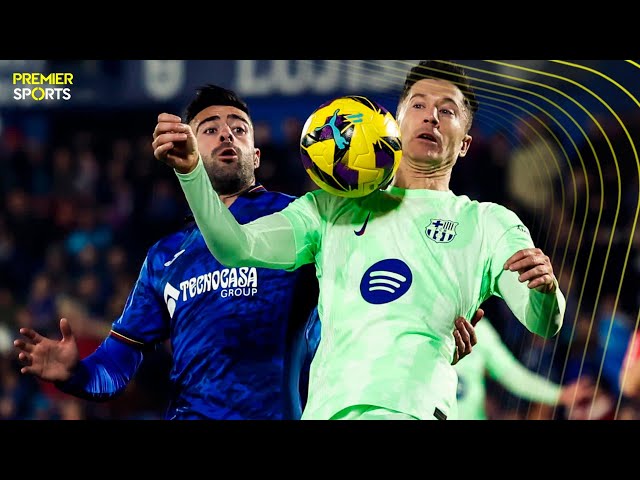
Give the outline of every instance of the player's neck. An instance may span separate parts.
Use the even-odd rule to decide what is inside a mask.
[[[219,195],[220,198],[223,203],[228,207],[230,207],[235,201],[238,198],[239,194],[229,194],[227,195]]]
[[[244,193],[251,189],[256,184],[251,182],[251,184],[234,193],[224,194],[219,194],[220,199],[228,208],[234,203],[236,199]]]
[[[392,186],[405,189],[425,189],[443,191],[449,191],[449,186],[451,174],[451,170],[424,172],[401,163],[392,183]]]

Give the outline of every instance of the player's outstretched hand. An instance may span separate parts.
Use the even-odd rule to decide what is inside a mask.
[[[19,350],[18,359],[22,366],[21,373],[34,375],[45,381],[64,381],[68,380],[79,361],[79,353],[75,337],[67,319],[63,318],[60,321],[60,330],[63,338],[58,341],[49,339],[30,328],[22,328],[18,331],[25,339],[14,339],[14,345]]]
[[[543,293],[553,293],[556,289],[556,281],[550,259],[540,248],[532,248],[519,250],[506,261],[503,268],[507,270],[519,272],[518,280],[521,282],[528,282],[528,288],[536,290]]]
[[[562,387],[561,393],[559,398],[558,403],[566,407],[572,408],[573,406],[577,406],[581,407],[589,404],[594,400],[595,388],[593,381],[587,377],[583,377]]]
[[[456,344],[452,365],[453,365],[472,352],[472,347],[476,345],[477,339],[474,327],[483,316],[485,312],[481,309],[478,309],[470,322],[463,317],[458,317],[455,322],[455,329],[453,333]]]
[[[190,172],[196,167],[199,155],[196,138],[190,126],[181,122],[181,117],[167,113],[161,113],[158,117],[158,122],[154,130],[152,146],[154,150],[154,154],[155,158],[170,166],[180,173],[186,174]]]

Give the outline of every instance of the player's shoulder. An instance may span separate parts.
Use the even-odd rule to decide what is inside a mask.
[[[161,249],[166,247],[171,248],[182,243],[194,234],[194,230],[197,233],[198,227],[192,214],[188,213],[183,218],[179,225],[172,231],[163,235],[150,248]]]
[[[186,217],[181,227],[174,231],[163,236],[150,246],[147,251],[146,257],[148,263],[156,260],[164,264],[163,258],[167,256],[172,257],[178,251],[183,248],[189,237],[199,234],[195,221],[191,218]]]
[[[487,235],[494,236],[499,232],[509,230],[515,227],[525,234],[529,233],[528,229],[517,213],[505,206],[494,202],[473,200],[465,195],[457,195],[455,198],[457,211],[464,215],[465,219],[472,221],[479,226],[480,231],[485,232]]]
[[[454,194],[454,201],[458,204],[467,209],[476,211],[483,215],[487,214],[491,214],[496,211],[505,210],[509,210],[502,205],[498,204],[494,202],[487,201],[483,201],[471,198],[465,194]]]
[[[516,215],[515,212],[507,207],[498,203],[485,201],[478,201],[478,207],[479,211],[486,215],[492,215],[509,216]]]
[[[265,200],[270,200],[278,202],[287,203],[294,201],[298,197],[294,195],[288,194],[280,191],[274,190],[265,190],[259,193],[261,194],[257,198]]]
[[[294,206],[298,208],[315,209],[324,216],[326,213],[342,209],[358,202],[359,198],[351,198],[343,197],[333,194],[321,189],[315,189],[307,192],[296,199],[292,202]]]
[[[522,223],[515,212],[506,206],[493,202],[472,200],[468,199],[468,207],[474,210],[481,220],[489,224],[495,224],[493,223],[503,224]]]
[[[297,198],[296,196],[278,191],[273,191],[262,188],[261,189],[249,194],[245,194],[246,197],[260,208],[272,211],[277,211],[283,209]]]

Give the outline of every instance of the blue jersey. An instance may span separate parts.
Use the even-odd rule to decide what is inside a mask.
[[[291,392],[290,366],[292,345],[317,300],[317,285],[314,272],[298,270],[293,272],[250,267],[228,268],[221,264],[210,253],[196,224],[191,222],[181,230],[163,238],[149,249],[134,288],[130,294],[122,314],[113,324],[110,338],[142,350],[169,340],[173,363],[170,373],[171,390],[167,418],[249,419],[279,419],[296,418],[297,392]],[[239,223],[246,223],[265,215],[281,210],[295,198],[278,192],[269,192],[259,185],[239,197],[229,209]]]

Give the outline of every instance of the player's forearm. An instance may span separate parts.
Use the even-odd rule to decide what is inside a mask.
[[[213,187],[200,157],[196,169],[186,174],[176,173],[196,222],[211,253],[223,264],[229,266],[249,266],[273,268],[291,268],[295,262],[295,247],[293,233],[286,218],[276,215],[267,216],[245,225],[240,225],[221,200]]]
[[[486,357],[486,368],[491,377],[505,387],[512,393],[524,399],[554,406],[558,402],[562,390],[561,386],[532,371],[520,362],[508,347],[501,341],[498,332],[494,330],[489,321],[485,323],[480,323],[477,328],[478,340],[481,347],[480,353]]]
[[[92,401],[103,401],[108,400],[122,393],[137,370],[143,358],[142,352],[108,336],[96,351],[82,360],[69,380],[56,383],[57,388],[66,393]]]
[[[556,335],[562,326],[565,309],[565,300],[563,294],[557,287],[555,293],[546,294],[538,292],[535,290],[529,290],[529,301],[525,313],[525,325],[533,332],[545,338],[550,338]]]
[[[512,357],[512,361],[502,362],[502,368],[498,371],[491,372],[491,376],[498,381],[512,393],[524,399],[531,401],[538,402],[550,405],[554,405],[558,402],[561,392],[561,386],[528,369]]]
[[[519,282],[517,272],[507,272],[502,273],[498,283],[501,295],[517,318],[532,332],[546,338],[550,338],[557,334],[562,326],[566,305],[564,296],[556,283],[556,289],[554,293],[541,293],[533,289],[529,289],[525,283]]]

